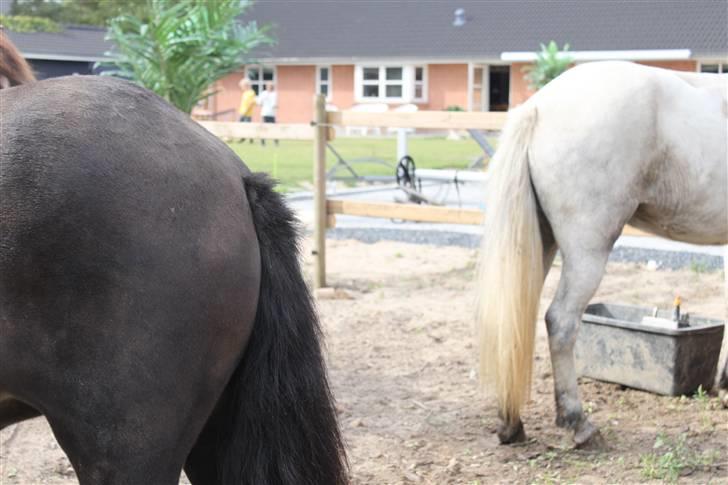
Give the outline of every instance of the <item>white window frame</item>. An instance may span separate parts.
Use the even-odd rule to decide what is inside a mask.
[[[355,94],[354,98],[356,103],[386,103],[395,104],[418,103],[426,103],[428,98],[428,66],[421,64],[377,63],[367,63],[365,64],[356,64],[355,69],[354,84]],[[418,82],[422,87],[422,97],[418,98],[414,98],[415,76],[415,68],[423,68],[423,80]],[[386,68],[402,68],[402,80],[390,81],[386,80]],[[402,85],[402,97],[386,97],[386,87],[389,85]],[[364,97],[362,88],[366,85],[377,85],[379,90],[379,97]],[[374,68],[378,69],[378,80],[363,80],[363,73],[365,68]]]
[[[326,97],[326,101],[331,101],[333,97],[333,67],[330,65],[320,65],[316,67],[316,94],[321,94],[321,85],[324,84],[328,86],[328,91]],[[326,82],[322,82],[320,74],[322,69],[328,69],[328,79]]]
[[[272,82],[276,90],[278,89],[277,80],[278,82],[277,66],[264,65],[260,64],[252,64],[245,66],[244,76],[250,83],[252,87],[257,85],[259,89],[257,95],[259,95],[263,92],[265,84],[268,82]],[[271,69],[273,73],[273,81],[267,81],[262,79],[262,74],[264,69]],[[249,72],[252,69],[257,69],[261,75],[259,80],[254,80],[250,79]]]
[[[716,59],[714,60],[704,60],[699,62],[697,66],[697,72],[701,73],[704,65],[719,65],[719,73],[724,74],[728,73],[728,60],[724,59]]]
[[[427,102],[428,96],[428,80],[427,65],[412,65],[412,101],[416,103],[423,103]],[[416,78],[416,69],[422,68],[422,80],[417,82]],[[422,96],[418,98],[415,94],[417,85],[420,85],[422,89]]]

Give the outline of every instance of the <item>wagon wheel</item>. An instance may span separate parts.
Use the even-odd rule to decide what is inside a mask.
[[[415,163],[412,157],[406,155],[401,158],[398,163],[396,169],[396,179],[398,186],[408,195],[408,201],[419,204],[425,203],[428,201],[421,195],[421,180],[418,180],[416,176],[416,168]]]
[[[396,168],[396,181],[399,186],[410,188],[414,190],[418,190],[417,181],[415,174],[416,168],[413,158],[408,155],[401,157]]]

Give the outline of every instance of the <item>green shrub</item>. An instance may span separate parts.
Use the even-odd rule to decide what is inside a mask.
[[[525,77],[529,83],[529,87],[534,90],[538,90],[567,70],[574,59],[567,54],[570,45],[566,43],[561,51],[555,41],[551,41],[547,46],[541,43],[541,50],[537,55],[537,59],[533,65],[523,68],[527,73]]]
[[[190,113],[194,105],[211,94],[208,89],[214,82],[238,69],[246,62],[245,55],[256,46],[272,42],[264,29],[259,29],[254,21],[244,25],[237,20],[251,4],[247,1],[235,0],[178,0],[171,2],[164,0],[149,0],[148,10],[143,16],[123,15],[110,21],[107,39],[114,42],[117,50],[108,54],[114,59],[108,63],[117,69],[110,73],[132,80],[156,93],[184,112]],[[145,15],[150,21],[143,21]]]
[[[0,15],[0,25],[1,25],[8,30],[15,32],[27,33],[28,32],[59,32],[63,30],[61,26],[55,22],[47,18],[19,15],[12,15],[10,16]]]

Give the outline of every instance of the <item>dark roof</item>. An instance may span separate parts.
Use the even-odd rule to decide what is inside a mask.
[[[261,24],[271,24],[277,43],[253,53],[258,57],[285,59],[375,59],[398,58],[453,59],[498,59],[503,52],[536,51],[540,43],[555,40],[561,45],[568,42],[574,51],[620,50],[690,49],[693,57],[728,57],[728,6],[725,0],[381,0],[259,0],[245,17]],[[32,58],[53,58],[95,61],[101,59],[112,45],[104,40],[105,28],[70,26],[60,33],[7,33],[23,54]],[[454,10],[464,8],[466,23],[461,27],[453,27]]]
[[[283,0],[259,0],[246,15],[261,24],[272,23],[278,44],[258,53],[258,57],[289,58],[398,58],[411,57],[460,59],[475,58],[498,59],[503,51],[536,51],[540,43],[554,40],[561,44],[568,42],[575,51],[614,50],[691,49],[692,57],[725,56],[728,52],[728,6],[725,0],[613,0],[609,1],[581,0],[397,0],[299,0],[295,2]],[[453,27],[454,12],[458,7],[465,10],[466,24],[461,27]]]
[[[106,29],[97,27],[85,26],[66,26],[62,32],[54,33],[43,32],[25,33],[6,31],[11,40],[25,57],[32,59],[49,59],[91,61],[100,60],[111,47],[111,43],[104,40]]]

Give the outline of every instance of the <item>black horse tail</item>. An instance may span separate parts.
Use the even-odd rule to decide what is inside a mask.
[[[348,483],[348,467],[321,348],[322,335],[313,302],[300,268],[297,223],[292,211],[286,206],[281,196],[273,190],[274,183],[264,174],[255,174],[243,177],[259,241],[261,262],[261,283],[256,318],[247,349],[228,387],[231,399],[228,416],[232,421],[227,431],[229,440],[218,467],[222,484],[286,485],[338,485]]]

